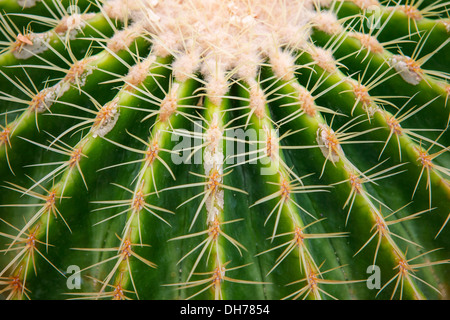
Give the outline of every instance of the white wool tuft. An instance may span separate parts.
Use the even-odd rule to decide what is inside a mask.
[[[231,72],[234,77],[245,80],[257,77],[259,68],[274,46],[278,48],[283,47],[294,49],[303,48],[307,44],[311,28],[311,21],[316,14],[312,0],[299,1],[295,0],[231,0],[227,1],[217,0],[192,0],[188,1],[172,0],[142,0],[138,1],[120,0],[109,0],[104,5],[105,12],[112,18],[126,19],[128,16],[134,24],[138,22],[153,39],[153,54],[160,56],[172,55],[176,57],[174,71],[177,79],[184,79],[198,69],[210,85],[210,90],[214,93],[218,103],[224,87],[223,75]],[[285,64],[281,59],[275,59],[277,68],[289,77],[292,73],[288,71],[292,59],[288,59]],[[199,62],[207,63],[208,60],[216,61],[220,56],[220,68],[197,68]]]
[[[394,55],[389,61],[389,63],[400,75],[405,81],[413,85],[419,84],[422,79],[422,75],[420,73],[420,69],[418,65],[410,58],[405,56],[399,55]]]

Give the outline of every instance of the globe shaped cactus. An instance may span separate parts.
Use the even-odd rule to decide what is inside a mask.
[[[144,0],[76,1],[0,0],[0,296],[6,299],[446,299],[450,293],[450,198],[449,107],[450,37],[449,2],[428,1],[232,0]]]

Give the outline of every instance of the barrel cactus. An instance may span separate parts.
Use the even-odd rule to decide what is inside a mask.
[[[450,195],[449,110],[450,33],[449,2],[421,1],[254,0],[242,1],[109,0],[101,1],[0,0],[0,295],[6,299],[448,299],[450,294]]]

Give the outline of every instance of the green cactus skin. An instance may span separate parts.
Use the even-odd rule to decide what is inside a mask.
[[[276,9],[283,13],[272,21],[287,19],[299,1],[273,1],[276,7],[259,7],[248,1],[253,13],[243,13],[240,1],[207,1],[204,7],[222,2],[221,8],[209,8],[229,13],[228,28],[245,25],[235,37],[227,38],[199,26],[196,35],[174,41],[166,27],[162,1],[137,1],[125,8],[122,1],[34,1],[0,0],[0,298],[12,299],[450,299],[450,163],[449,142],[450,2],[420,1],[325,1],[305,2],[310,14],[303,26],[269,29],[271,44],[244,32]],[[243,39],[248,36],[261,41],[262,52],[253,52]],[[183,34],[189,20],[179,16],[178,33]],[[228,51],[227,41],[237,44],[238,51]]]

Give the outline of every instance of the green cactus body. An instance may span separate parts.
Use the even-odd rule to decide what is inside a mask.
[[[450,218],[449,87],[450,60],[448,3],[355,1],[100,1],[36,1],[0,0],[0,253],[0,296],[9,299],[446,299],[450,296]]]

